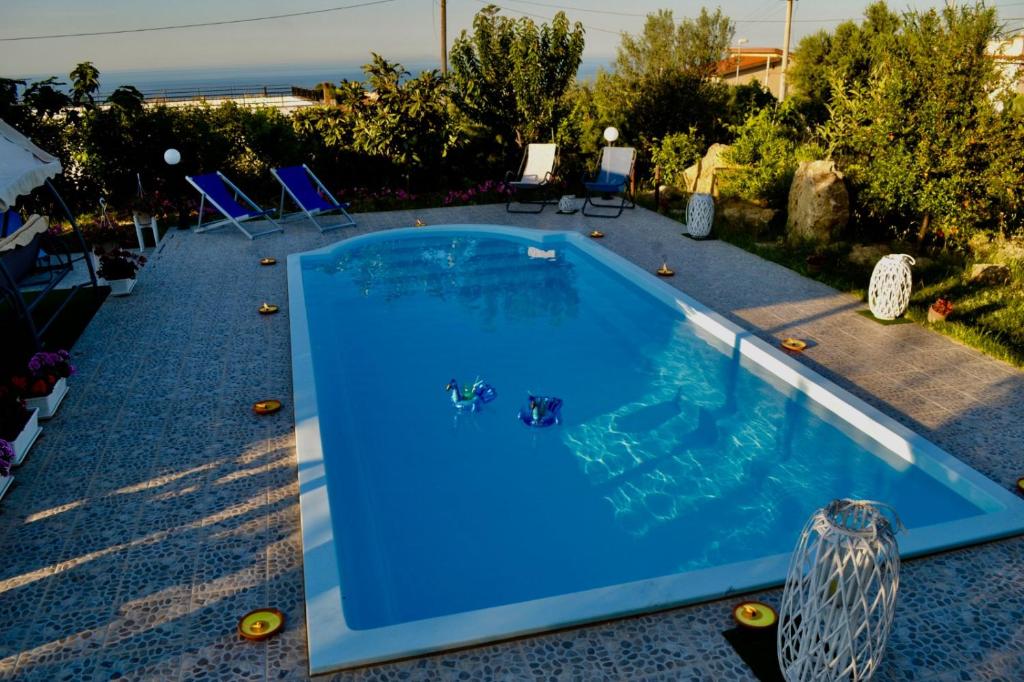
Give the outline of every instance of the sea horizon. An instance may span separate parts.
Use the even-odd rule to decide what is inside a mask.
[[[220,90],[230,88],[242,90],[257,90],[263,87],[276,88],[292,86],[310,88],[327,81],[337,83],[342,80],[363,81],[362,63],[342,62],[337,64],[323,63],[308,63],[232,66],[189,67],[170,69],[151,69],[101,70],[98,97],[102,99],[119,87],[129,85],[136,87],[145,94],[158,94],[165,92]],[[599,68],[609,66],[613,57],[583,58],[576,79],[582,81],[593,79]],[[401,62],[402,66],[414,76],[421,72],[439,68],[436,60],[418,59]],[[56,75],[60,81],[69,82],[66,74],[35,74],[12,76],[30,83]]]

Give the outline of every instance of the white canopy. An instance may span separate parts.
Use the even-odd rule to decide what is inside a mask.
[[[0,211],[5,210],[15,203],[17,197],[28,193],[43,184],[46,180],[54,177],[62,171],[60,160],[40,149],[17,130],[0,119]]]

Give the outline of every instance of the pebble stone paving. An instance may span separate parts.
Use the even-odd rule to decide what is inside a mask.
[[[0,507],[0,680],[301,680],[307,678],[301,547],[293,431],[285,255],[371,231],[427,223],[492,223],[584,231],[595,225],[607,233],[602,245],[651,270],[667,260],[678,273],[671,283],[766,340],[795,336],[815,342],[799,360],[920,433],[1007,488],[1024,472],[1024,373],[916,325],[883,326],[856,314],[860,301],[719,241],[682,239],[680,224],[640,208],[606,221],[554,214],[507,215],[502,205],[358,214],[359,226],[321,235],[308,224],[288,223],[285,232],[251,242],[233,228],[205,234],[172,231],[144,269],[130,298],[108,299],[73,350],[78,372],[60,412],[46,427]],[[754,679],[720,634],[730,627],[730,599],[486,646],[359,669],[316,679],[357,680],[744,680]],[[1024,541],[1018,537],[904,563],[895,626],[878,680],[1020,680],[1024,675]],[[289,622],[284,634],[262,643],[243,642],[234,631],[238,615],[267,603],[283,609]],[[249,413],[253,400],[277,396],[286,400],[286,411],[267,419]],[[264,318],[255,313],[262,301],[281,303],[282,313]],[[279,258],[277,267],[259,267],[263,255]],[[778,605],[779,589],[757,596]]]

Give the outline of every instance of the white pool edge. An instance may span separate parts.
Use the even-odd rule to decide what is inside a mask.
[[[329,254],[361,244],[407,236],[483,233],[526,239],[542,245],[567,241],[675,308],[681,309],[698,327],[818,403],[901,458],[912,463],[988,512],[982,515],[912,530],[900,536],[901,555],[906,558],[1024,532],[1024,501],[916,433],[774,347],[622,257],[573,232],[552,232],[492,225],[441,225],[428,228],[406,228],[369,233],[288,257],[288,274],[294,402],[306,601],[307,638],[310,672],[316,674],[482,643],[707,600],[783,584],[788,566],[789,553],[691,572],[368,630],[350,630],[345,621],[319,428],[314,374],[302,280],[301,259]]]

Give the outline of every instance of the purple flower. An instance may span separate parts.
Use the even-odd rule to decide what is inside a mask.
[[[15,457],[15,453],[12,444],[5,440],[0,439],[0,476],[9,476],[11,471]]]

